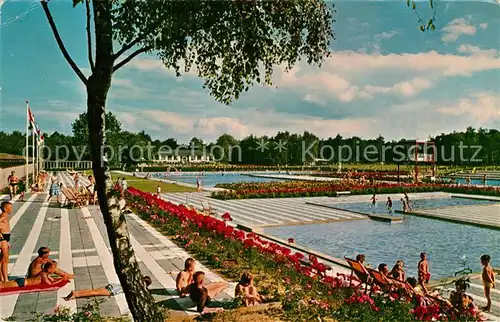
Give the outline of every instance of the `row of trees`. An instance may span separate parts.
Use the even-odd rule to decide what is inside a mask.
[[[134,133],[123,130],[115,115],[108,111],[106,115],[106,126],[107,144],[111,147],[109,150],[110,162],[116,166],[124,164],[129,165],[142,159],[146,162],[158,158],[158,151],[166,151],[165,146],[173,150],[182,147],[189,149],[193,148],[212,155],[218,160],[233,164],[298,165],[318,159],[324,159],[331,163],[344,162],[358,162],[362,163],[379,162],[391,163],[398,159],[398,146],[407,148],[414,145],[410,140],[388,141],[381,136],[373,139],[364,139],[356,136],[347,138],[338,135],[326,139],[322,139],[307,131],[301,134],[285,132],[278,132],[274,137],[264,136],[259,137],[252,135],[240,140],[228,134],[223,134],[214,142],[206,142],[194,136],[189,142],[179,142],[173,138],[163,140],[153,139],[145,132]],[[444,133],[430,139],[436,143],[437,164],[479,164],[496,165],[500,164],[500,131],[493,129],[476,129],[469,127],[463,132]],[[64,159],[75,160],[90,160],[90,149],[88,145],[87,113],[83,113],[72,123],[73,135],[67,135],[56,132],[45,135],[45,157],[50,160]],[[22,154],[25,142],[24,133],[15,131],[11,133],[0,132],[0,151],[13,154]],[[369,148],[373,149],[371,153],[362,153]]]

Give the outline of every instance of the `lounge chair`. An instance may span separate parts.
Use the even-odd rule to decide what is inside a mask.
[[[365,294],[367,291],[369,286],[373,285],[373,281],[368,271],[362,264],[355,260],[345,257],[344,258],[350,267],[351,267],[351,279],[353,275],[354,274],[358,277],[361,282],[365,284]],[[349,284],[350,287],[352,283],[352,278]]]
[[[62,188],[61,191],[65,198],[64,206],[68,205],[72,205],[78,207],[79,207],[82,205],[81,200],[79,196],[75,194],[74,189],[66,188]]]
[[[373,280],[374,283],[381,288],[382,291],[387,293],[391,291],[395,291],[403,289],[409,291],[412,297],[415,293],[412,287],[407,283],[384,275],[378,271],[373,269],[368,269],[368,271]]]
[[[207,201],[201,201],[202,209],[201,211],[207,215],[217,216],[217,213],[214,208],[212,208],[211,204]]]

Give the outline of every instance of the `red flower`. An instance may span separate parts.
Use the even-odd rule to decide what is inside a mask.
[[[222,219],[225,221],[231,221],[233,220],[229,213],[227,212],[222,215]]]

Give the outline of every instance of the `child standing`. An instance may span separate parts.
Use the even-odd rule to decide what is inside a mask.
[[[389,196],[387,199],[386,206],[389,213],[390,215],[392,212],[392,208],[393,204],[391,199]]]
[[[160,197],[161,189],[160,185],[157,185],[156,193],[156,197],[160,198],[158,197]]]
[[[427,254],[423,251],[420,255],[420,260],[418,264],[418,282],[422,287],[425,293],[428,293],[426,286],[430,279],[429,266],[428,268]]]
[[[495,286],[495,278],[493,269],[490,263],[491,258],[490,255],[485,254],[480,257],[481,263],[484,267],[482,273],[482,280],[484,288],[484,293],[487,300],[487,305],[481,309],[486,312],[489,312],[491,309],[491,291]]]

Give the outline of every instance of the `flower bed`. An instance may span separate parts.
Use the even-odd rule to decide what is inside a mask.
[[[288,181],[284,182],[256,183],[244,183],[222,184],[215,185],[218,187],[228,189],[225,191],[217,191],[212,193],[213,198],[225,200],[230,199],[273,198],[296,197],[329,196],[335,196],[338,191],[350,191],[352,195],[378,193],[376,194],[395,193],[400,193],[431,192],[440,191],[454,193],[473,194],[477,195],[500,196],[500,188],[491,186],[489,187],[479,187],[460,185],[436,184],[380,183],[362,185],[358,183],[333,181],[324,182],[306,181]]]
[[[318,261],[316,257],[295,252],[288,248],[275,243],[264,240],[254,233],[247,233],[228,224],[231,219],[230,214],[224,214],[225,221],[201,214],[182,205],[176,205],[130,187],[126,195],[130,207],[135,213],[189,252],[213,268],[219,269],[225,277],[236,278],[244,271],[249,271],[256,275],[256,284],[263,295],[281,303],[286,320],[300,321],[325,320],[350,321],[415,321],[417,316],[421,319],[432,317],[443,318],[442,312],[418,307],[399,295],[365,295],[360,292],[360,284],[353,280],[357,286],[350,287],[349,277],[341,274],[332,277],[328,273],[329,267]]]

